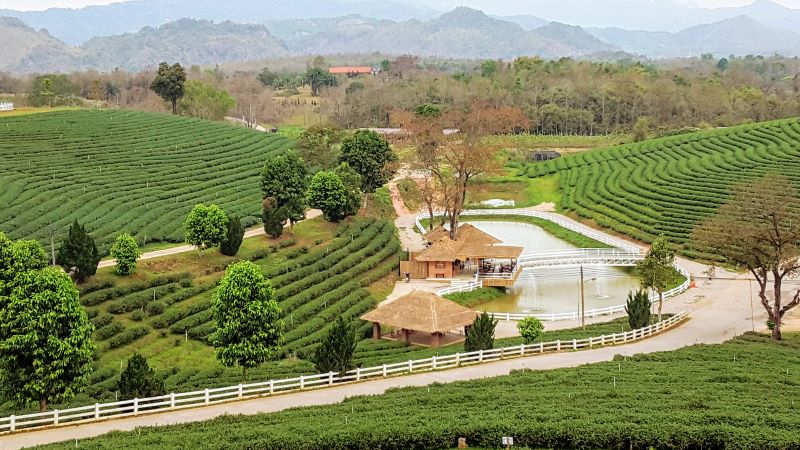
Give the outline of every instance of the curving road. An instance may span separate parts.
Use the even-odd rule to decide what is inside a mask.
[[[570,367],[610,360],[616,355],[630,355],[672,350],[698,343],[719,343],[753,329],[761,330],[766,317],[762,307],[756,302],[752,307],[756,317],[751,316],[751,293],[746,276],[718,269],[718,279],[711,281],[698,280],[698,286],[665,302],[664,312],[690,311],[691,320],[673,331],[642,341],[625,345],[592,350],[535,356],[443,371],[376,380],[324,389],[217,405],[201,408],[136,417],[48,430],[36,431],[0,437],[0,448],[15,448],[90,437],[116,430],[131,430],[137,427],[183,423],[206,420],[223,415],[268,413],[296,407],[337,403],[348,397],[380,394],[391,388],[452,382],[504,375],[516,369],[541,370]],[[680,263],[692,273],[698,275],[707,267],[681,258]]]

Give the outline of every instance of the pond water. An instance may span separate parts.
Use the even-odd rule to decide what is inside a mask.
[[[571,268],[556,268],[528,269],[523,271],[507,296],[480,305],[476,309],[484,311],[522,313],[561,313],[578,311],[580,300],[580,276],[578,267]],[[618,267],[584,266],[585,294],[584,292],[586,310],[624,304],[629,291],[637,289],[639,285],[639,279],[631,274],[629,269]],[[523,246],[526,252],[552,250],[575,249],[576,247],[547,233],[544,229],[531,224],[511,222],[487,221],[469,222],[476,227],[503,241],[504,245]]]

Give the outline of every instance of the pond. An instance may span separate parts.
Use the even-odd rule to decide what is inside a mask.
[[[580,300],[580,275],[578,266],[569,268],[525,269],[507,296],[479,305],[476,309],[484,311],[522,313],[562,313],[578,311]],[[637,289],[639,285],[639,279],[631,273],[631,268],[600,266],[584,266],[585,296],[586,310],[624,304],[629,291]],[[503,245],[523,246],[526,252],[573,249],[577,247],[553,236],[540,227],[526,223],[491,221],[475,221],[470,223],[476,227],[503,241]]]

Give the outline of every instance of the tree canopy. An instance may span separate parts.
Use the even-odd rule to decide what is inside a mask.
[[[184,223],[186,241],[191,244],[196,246],[201,250],[219,245],[226,238],[228,230],[228,218],[222,209],[218,206],[214,204],[207,206],[199,204],[192,209]]]
[[[84,227],[76,221],[70,226],[68,237],[62,244],[57,257],[56,262],[79,283],[84,281],[96,273],[99,262],[101,258],[93,238],[87,233]]]
[[[245,232],[238,217],[234,215],[228,216],[228,225],[226,237],[220,244],[220,252],[227,256],[234,256],[237,254],[242,243]]]
[[[347,217],[348,197],[348,191],[339,176],[332,172],[324,171],[319,171],[311,180],[308,191],[308,203],[312,208],[316,208],[321,210],[328,221],[338,222]]]
[[[466,338],[464,345],[466,353],[480,350],[489,350],[493,348],[495,331],[498,321],[485,311],[477,317],[467,331]]]
[[[339,162],[346,163],[361,176],[361,190],[365,193],[372,193],[391,179],[395,172],[392,163],[396,162],[397,158],[388,141],[374,131],[368,130],[358,130],[352,135],[347,137],[343,140]]]
[[[318,372],[323,373],[334,372],[342,374],[354,368],[353,357],[357,345],[356,332],[355,328],[342,317],[340,315],[330,328],[326,336],[315,352],[312,359]]]
[[[156,76],[149,87],[163,99],[171,104],[173,114],[177,114],[177,106],[178,100],[184,96],[187,77],[186,73],[182,66],[178,63],[171,65],[162,61],[159,65]]]
[[[659,296],[658,319],[661,322],[664,293],[667,289],[669,285],[676,277],[676,271],[674,267],[675,259],[675,251],[671,249],[665,236],[661,235],[653,242],[644,259],[637,263],[636,270],[641,279],[642,288],[655,290]]]
[[[246,380],[248,368],[256,367],[274,356],[280,347],[282,340],[283,323],[280,319],[280,308],[274,298],[274,290],[257,265],[248,261],[239,261],[228,267],[213,296],[212,309],[217,328],[211,339],[214,345],[217,359],[226,366],[238,366],[243,368],[243,380]]]
[[[110,251],[111,256],[116,259],[117,263],[115,267],[116,273],[123,276],[131,274],[135,270],[137,260],[141,254],[138,244],[132,236],[125,232],[117,237]]]
[[[163,380],[156,376],[154,371],[149,365],[145,357],[138,353],[134,353],[128,360],[126,368],[120,375],[117,387],[121,399],[143,398],[163,395],[165,392]]]
[[[308,184],[308,172],[304,162],[295,152],[290,151],[268,160],[264,165],[262,169],[261,187],[264,198],[275,198],[276,208],[285,208],[287,217],[291,222],[295,223],[305,218],[305,200]]]
[[[225,91],[199,81],[190,80],[185,83],[185,91],[183,96],[178,102],[178,111],[182,114],[201,119],[218,121],[223,119],[235,105],[236,101]]]

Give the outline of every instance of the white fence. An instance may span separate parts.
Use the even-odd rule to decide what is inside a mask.
[[[478,364],[551,352],[572,351],[610,345],[622,344],[647,338],[676,326],[687,318],[688,314],[684,311],[658,323],[637,330],[583,339],[553,341],[481,351],[460,353],[404,362],[351,370],[344,374],[329,373],[218,388],[184,393],[172,393],[162,396],[98,404],[74,408],[0,418],[0,432],[5,433],[49,427],[71,425],[125,417],[164,412],[187,408],[200,407],[226,402],[325,387],[342,384],[419,372],[448,369],[466,365]]]
[[[12,111],[16,108],[14,108],[14,104],[11,102],[0,102],[0,111]]]

